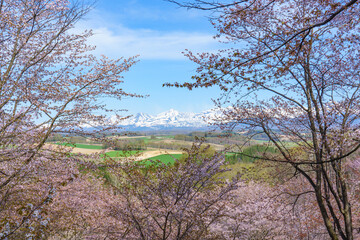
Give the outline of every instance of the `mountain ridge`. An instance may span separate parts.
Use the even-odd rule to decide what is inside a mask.
[[[205,128],[209,127],[209,123],[219,114],[219,110],[212,109],[204,111],[199,113],[189,112],[180,112],[174,109],[167,110],[156,115],[152,115],[145,113],[138,113],[122,121],[119,126],[126,128],[135,129],[143,129],[141,128],[150,129],[158,129],[181,128],[195,128],[193,129],[201,128]]]

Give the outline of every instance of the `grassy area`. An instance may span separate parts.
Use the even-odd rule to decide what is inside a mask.
[[[270,174],[271,169],[269,168],[259,168],[256,164],[248,162],[248,163],[239,162],[234,164],[227,165],[224,167],[231,170],[221,174],[221,177],[223,177],[227,179],[231,179],[235,177],[239,174],[241,179],[245,181],[264,181],[270,183],[274,182]]]
[[[234,152],[226,152],[225,155],[226,158],[229,158],[238,155],[236,154],[240,154],[241,153]]]
[[[291,148],[292,147],[297,147],[299,144],[295,142],[287,141],[278,142],[281,144],[279,145],[283,145],[283,146]],[[253,142],[253,144],[258,144],[269,145],[267,144],[273,145],[273,143],[268,140],[252,140]]]
[[[163,136],[159,136],[165,139],[174,139],[174,136],[176,135],[167,135]]]
[[[163,154],[163,155],[156,156],[151,158],[140,161],[138,162],[141,164],[148,165],[146,166],[151,165],[155,163],[151,161],[155,161],[157,160],[161,162],[161,163],[168,164],[173,164],[175,160],[174,159],[174,158],[178,159],[182,157],[182,154],[170,154],[172,155],[167,154]]]
[[[254,164],[252,163],[245,163],[240,162],[233,164],[225,165],[225,168],[230,169],[230,170],[221,174],[221,176],[226,178],[227,179],[231,179],[237,176],[237,174],[241,174],[242,175],[254,166]]]
[[[114,158],[119,157],[127,157],[132,156],[139,153],[144,152],[142,151],[138,151],[132,150],[134,151],[112,151],[105,153],[106,156]]]
[[[239,162],[245,163],[249,163],[254,162],[257,158],[255,157],[262,157],[263,154],[277,154],[278,152],[277,148],[276,148],[272,145],[268,145],[256,144],[258,145],[253,145],[246,147],[241,151],[243,152],[229,152],[225,155],[227,163],[232,164]]]

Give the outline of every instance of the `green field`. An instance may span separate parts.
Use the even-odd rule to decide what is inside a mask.
[[[106,156],[114,158],[121,157],[127,157],[132,156],[139,153],[143,152],[144,151],[112,151],[105,153]]]
[[[155,161],[157,160],[161,162],[161,163],[168,164],[173,164],[175,162],[174,158],[178,159],[182,157],[182,154],[174,154],[170,155],[168,154],[165,154],[153,157],[152,157],[138,162],[141,164],[148,166],[153,164],[155,163],[151,161]]]
[[[167,135],[163,136],[159,136],[160,138],[167,139],[174,139],[175,135]]]
[[[103,149],[103,146],[101,145],[96,145],[82,144],[74,143],[76,144],[68,143],[56,143],[57,145],[61,145],[66,146],[79,148],[88,149],[99,149],[97,150]]]

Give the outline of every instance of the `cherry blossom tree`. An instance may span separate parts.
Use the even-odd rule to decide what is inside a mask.
[[[74,26],[91,8],[80,1],[54,0],[0,0],[0,7],[0,239],[34,237],[42,238],[48,221],[43,219],[44,207],[53,200],[59,187],[72,180],[81,159],[70,154],[65,147],[56,147],[46,144],[46,140],[54,133],[70,133],[85,134],[85,127],[96,126],[104,126],[99,132],[109,125],[104,114],[110,110],[98,100],[102,97],[111,97],[118,100],[124,97],[141,97],[137,95],[125,92],[122,88],[122,73],[126,71],[137,61],[133,58],[112,60],[105,57],[98,58],[90,54],[94,47],[87,45],[86,41],[92,34],[91,30],[80,33],[74,30]]]
[[[270,161],[281,162],[292,167],[292,176],[300,176],[308,182],[311,190],[297,192],[298,196],[309,194],[314,196],[324,225],[331,239],[354,239],[354,219],[352,206],[356,205],[356,198],[349,199],[354,186],[351,182],[358,180],[358,175],[349,175],[348,160],[360,148],[359,129],[360,78],[358,70],[360,66],[360,38],[359,33],[360,5],[358,1],[338,1],[334,0],[318,1],[247,0],[231,2],[196,1],[185,6],[217,11],[212,20],[219,33],[218,37],[223,41],[228,42],[235,47],[214,53],[194,54],[188,51],[185,55],[198,64],[197,75],[193,77],[193,82],[166,84],[170,86],[193,88],[219,86],[224,96],[215,102],[220,106],[228,106],[217,120],[221,127],[266,134],[270,145],[278,148],[279,154],[264,153],[260,158]],[[285,142],[290,141],[296,144],[296,149]]]
[[[225,181],[220,175],[227,170],[223,168],[224,162],[224,156],[218,153],[206,157],[207,148],[202,148],[201,144],[195,144],[188,150],[186,159],[180,161],[175,159],[174,165],[167,165],[154,161],[152,165],[141,166],[131,163],[121,166],[122,171],[113,169],[118,181],[117,187],[114,191],[122,200],[122,204],[115,204],[111,209],[111,215],[116,219],[118,223],[129,227],[125,239],[220,239],[221,231],[216,231],[214,226],[226,220],[226,206],[232,198],[231,192],[238,187],[236,181]]]

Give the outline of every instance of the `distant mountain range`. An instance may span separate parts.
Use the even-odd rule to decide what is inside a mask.
[[[212,119],[221,112],[217,110],[210,110],[204,111],[200,113],[184,112],[180,112],[171,108],[169,111],[163,112],[159,114],[154,116],[144,113],[139,113],[129,118],[122,121],[120,126],[127,130],[152,130],[175,129],[200,129],[207,128]]]

